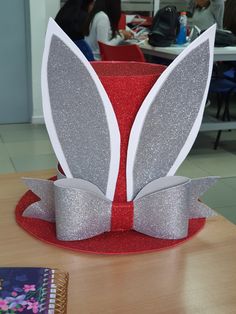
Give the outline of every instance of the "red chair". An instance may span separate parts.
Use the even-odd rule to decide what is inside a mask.
[[[118,28],[120,31],[121,29],[125,30],[126,26],[126,15],[123,13],[122,13],[119,21]]]
[[[138,45],[132,44],[124,45],[112,46],[98,41],[101,56],[101,60],[104,61],[128,61],[145,62],[145,59],[142,51]]]

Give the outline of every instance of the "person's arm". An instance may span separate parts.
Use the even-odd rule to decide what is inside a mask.
[[[223,28],[223,24],[224,6],[224,0],[211,0],[210,7],[208,8],[212,11],[211,12],[215,18],[215,20],[217,24],[217,28],[221,29]]]

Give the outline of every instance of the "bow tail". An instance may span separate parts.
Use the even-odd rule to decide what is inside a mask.
[[[36,202],[32,204],[23,212],[23,216],[25,217],[29,217],[36,218],[44,220],[51,222],[55,221],[54,198],[54,194],[53,189],[54,181],[39,179],[23,178],[24,183],[25,183],[30,190],[40,198],[40,201]]]
[[[217,213],[213,210],[203,203],[199,201],[200,196],[201,196],[212,186],[218,181],[218,177],[208,177],[204,178],[192,179],[190,183],[190,197],[189,214],[189,218],[198,218],[209,217],[217,215]]]

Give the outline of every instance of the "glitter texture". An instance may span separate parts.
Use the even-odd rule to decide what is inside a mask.
[[[44,211],[49,212],[52,207],[55,207],[57,239],[64,241],[84,240],[112,230],[112,231],[129,230],[133,229],[137,231],[156,238],[169,239],[180,239],[186,237],[188,233],[189,218],[212,216],[215,213],[207,207],[204,208],[198,200],[199,195],[206,191],[208,187],[212,185],[216,182],[217,178],[203,178],[192,181],[190,179],[182,177],[167,177],[156,180],[155,186],[159,190],[149,189],[146,190],[147,194],[137,198],[134,202],[114,203],[113,205],[116,209],[116,216],[111,216],[112,206],[111,201],[107,199],[97,187],[88,182],[78,179],[66,179],[54,181],[54,191],[50,188],[51,195],[42,196],[42,202],[45,206]],[[47,185],[45,180],[36,180],[29,185],[34,186],[34,190],[38,190],[40,195]],[[46,220],[45,217],[38,217],[42,210],[38,210],[37,202],[31,205],[25,212],[30,208],[36,204],[33,212],[26,217],[40,218]],[[53,194],[55,198],[55,205],[52,204]],[[111,217],[117,218],[112,222]],[[125,209],[129,211],[125,216]],[[46,200],[50,199],[50,203]]]
[[[114,199],[115,202],[125,202],[127,199],[126,184],[126,167],[128,143],[131,129],[137,113],[143,101],[154,84],[166,67],[162,65],[144,63],[128,62],[103,62],[93,62],[92,65],[103,85],[108,95],[113,107],[118,123],[121,137],[120,156],[120,164],[119,171]]]
[[[157,95],[152,104],[145,120],[141,134],[134,165],[134,197],[148,183],[167,174],[184,145],[199,111],[206,85],[209,69],[209,42],[207,41],[196,48],[180,62],[170,74]]]
[[[108,125],[103,104],[94,82],[84,65],[64,43],[59,38],[54,35],[52,38],[48,60],[48,84],[51,107],[54,122],[59,140],[66,159],[73,176],[79,178],[89,181],[96,185],[105,193],[106,191],[110,161],[110,141]]]
[[[164,181],[163,184],[164,189],[159,186],[160,190],[134,200],[134,230],[135,230],[153,237],[167,239],[180,239],[186,237],[188,233],[189,218],[209,217],[215,215],[215,212],[202,203],[198,201],[199,195],[201,195],[211,186],[216,183],[218,178],[214,177],[210,177],[191,180],[187,178],[182,178],[182,183],[179,176],[179,185],[175,185],[176,183],[175,177],[168,177],[169,189]],[[175,186],[170,186],[172,181]]]
[[[205,226],[205,218],[195,219],[191,219],[189,223],[188,237],[177,240],[171,240],[154,238],[135,231],[117,232],[106,232],[102,234],[86,240],[74,241],[62,241],[57,239],[56,236],[55,224],[42,220],[25,217],[21,214],[25,211],[25,208],[37,200],[37,198],[31,191],[27,191],[18,202],[15,210],[16,220],[20,227],[26,231],[30,235],[46,244],[67,250],[75,252],[99,254],[124,254],[156,252],[172,248],[190,240],[194,236]]]
[[[28,217],[32,217],[42,219],[46,221],[55,222],[54,199],[53,186],[53,182],[48,180],[39,179],[23,178],[24,183],[29,187],[34,194],[38,196],[41,200],[37,202],[33,203],[24,211],[23,216]]]
[[[111,203],[109,200],[103,199],[94,194],[74,188],[72,188],[55,183],[55,198],[56,220],[56,228],[57,238],[64,241],[81,240],[95,236],[110,230],[111,216]]]
[[[191,180],[190,199],[191,202],[189,208],[189,218],[209,217],[211,216],[218,215],[213,210],[203,203],[198,201],[199,197],[203,195],[206,191],[218,181],[219,177],[207,177],[205,178],[201,178],[193,179]]]
[[[134,229],[140,232],[153,237],[169,239],[178,239],[186,237],[188,233],[188,190],[189,184],[184,184],[179,186],[160,191],[134,201]]]

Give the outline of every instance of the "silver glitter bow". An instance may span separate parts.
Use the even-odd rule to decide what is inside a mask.
[[[106,198],[102,192],[97,187],[91,183],[80,179],[60,179],[54,182],[46,180],[24,178],[26,184],[41,200],[32,204],[24,211],[23,216],[38,218],[56,223],[57,239],[67,241],[87,239],[100,234],[111,231],[112,202]],[[215,215],[214,211],[198,200],[201,195],[211,186],[217,181],[218,177],[210,177],[194,179],[190,179],[185,177],[172,176],[157,179],[145,186],[137,195],[133,201],[134,208],[133,219],[133,230],[137,231],[155,238],[170,239],[180,239],[187,236],[189,219],[194,218],[208,217]]]

